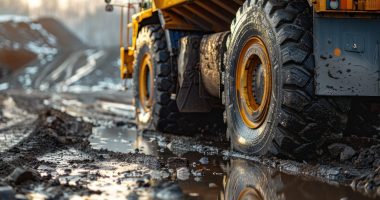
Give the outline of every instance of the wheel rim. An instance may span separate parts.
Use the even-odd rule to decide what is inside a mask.
[[[263,199],[255,189],[251,188],[246,188],[239,194],[238,199],[239,200],[261,200]]]
[[[154,83],[153,66],[151,61],[151,57],[149,54],[145,54],[143,57],[140,67],[139,78],[139,111],[139,115],[140,121],[145,121],[149,120],[151,114],[150,114],[152,109],[153,103],[154,90],[153,83]]]
[[[267,48],[261,39],[257,37],[251,37],[245,44],[239,56],[239,58],[236,73],[236,97],[238,105],[238,110],[245,125],[250,128],[255,129],[259,128],[265,120],[268,112],[272,87],[271,65]]]

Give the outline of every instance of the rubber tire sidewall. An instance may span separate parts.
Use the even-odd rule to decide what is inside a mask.
[[[280,94],[281,78],[280,69],[282,65],[279,58],[281,58],[279,46],[277,45],[275,33],[270,25],[270,21],[266,18],[266,14],[257,6],[251,7],[249,12],[244,12],[242,17],[241,15],[236,23],[236,27],[233,31],[230,37],[230,44],[227,55],[226,84],[226,103],[228,130],[228,136],[234,149],[246,153],[260,155],[267,153],[269,144],[272,140],[276,131],[276,116],[279,112],[280,103],[277,101],[281,98]],[[264,43],[267,48],[271,64],[272,76],[272,89],[269,110],[263,125],[256,129],[249,129],[244,123],[239,112],[236,97],[236,68],[240,53],[246,41],[254,36],[258,36]],[[260,137],[255,138],[254,135],[256,131],[260,131],[261,133]]]
[[[154,108],[156,104],[157,103],[153,102],[151,110],[151,116],[147,123],[142,123],[139,118],[138,113],[139,115],[139,110],[137,109],[141,109],[140,101],[139,88],[140,87],[139,83],[139,79],[141,71],[140,67],[143,61],[144,55],[149,54],[151,59],[151,63],[153,64],[153,76],[156,77],[156,70],[154,70],[156,65],[154,57],[153,47],[151,43],[148,41],[144,41],[144,44],[139,47],[136,51],[137,51],[137,55],[135,61],[136,61],[135,65],[136,67],[134,70],[133,78],[134,88],[134,100],[136,111],[136,119],[138,126],[139,129],[152,128],[153,116],[153,114]],[[153,97],[153,101],[155,101],[156,96],[157,92],[156,85],[153,81],[154,92]],[[155,82],[156,78],[154,78]]]

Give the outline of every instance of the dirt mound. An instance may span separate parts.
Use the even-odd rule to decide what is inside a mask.
[[[32,20],[26,17],[16,16],[4,16],[0,16],[0,78],[4,77],[17,70],[34,61],[42,65],[53,60],[58,51],[77,48],[84,44],[60,22],[51,18],[44,18],[36,20]]]
[[[67,28],[59,21],[53,18],[41,18],[34,21],[37,23],[41,24],[44,29],[55,37],[58,45],[59,49],[68,49],[79,48],[84,46],[84,43],[73,33]]]
[[[39,165],[39,161],[37,161],[37,157],[51,151],[54,151],[72,146],[78,147],[80,148],[88,145],[87,137],[91,134],[92,128],[90,124],[80,121],[76,118],[61,112],[55,110],[49,109],[39,115],[34,131],[22,141],[7,151],[0,154],[0,177],[10,173],[15,168],[19,166],[25,166],[33,168]],[[4,159],[12,157],[16,153],[18,155],[9,161],[4,161]]]
[[[44,137],[52,137],[57,141],[63,144],[72,144],[83,143],[83,142],[87,144],[87,137],[91,134],[92,128],[91,124],[86,123],[82,123],[77,120],[73,117],[67,114],[54,110],[48,110],[39,116],[37,124],[37,128],[34,132]]]

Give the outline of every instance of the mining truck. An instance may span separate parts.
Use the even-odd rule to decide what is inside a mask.
[[[242,152],[257,155],[268,154],[295,157],[304,156],[326,136],[342,133],[346,126],[353,99],[358,96],[365,98],[380,96],[380,0],[157,0],[132,2],[118,5],[107,0],[107,10],[112,10],[114,6],[120,6],[124,10],[136,10],[135,14],[121,22],[120,69],[122,79],[132,79],[137,124],[141,128],[152,128],[159,131],[176,133],[190,121],[214,114],[219,114],[227,126],[227,136],[233,149]]]

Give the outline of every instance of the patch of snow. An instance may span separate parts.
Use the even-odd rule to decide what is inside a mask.
[[[22,85],[24,89],[25,87],[25,89],[29,87],[29,85],[30,87],[32,83],[32,79],[30,75],[31,74],[26,74],[22,76],[20,76],[19,75],[18,80]]]
[[[0,91],[5,90],[7,90],[9,87],[9,83],[1,83],[0,86]]]
[[[2,48],[6,47],[10,47],[11,45],[11,41],[4,38],[1,38],[0,41],[0,47]]]
[[[38,70],[38,67],[36,66],[32,66],[25,68],[25,72],[28,74],[36,74]]]
[[[23,22],[27,23],[32,21],[31,20],[29,17],[17,15],[0,15],[0,23],[8,22],[12,21],[13,22],[19,23]]]
[[[92,86],[91,90],[94,91],[111,90],[113,90],[118,91],[123,90],[123,85],[119,83],[115,83],[112,79],[105,80],[98,82],[98,84],[94,86]]]
[[[50,62],[54,59],[54,56],[50,55],[49,54],[46,58],[47,61]]]
[[[97,65],[97,60],[104,56],[105,54],[105,52],[101,50],[99,51],[90,50],[86,50],[87,59],[87,63],[78,69],[73,76],[72,76],[68,79],[67,79],[62,83],[67,86],[68,86],[74,83],[94,71]]]
[[[48,40],[48,43],[52,45],[56,45],[57,44],[57,40],[56,37],[49,33],[43,28],[41,24],[36,23],[32,23],[30,26],[32,30],[38,31],[43,37],[44,38]]]
[[[39,87],[40,90],[43,91],[47,91],[49,88],[50,87],[48,83],[42,83]]]
[[[57,54],[58,50],[55,48],[44,46],[40,46],[38,45],[34,42],[30,42],[27,44],[27,48],[31,51],[37,54],[51,54],[49,55],[53,54],[53,55]]]
[[[20,44],[16,42],[17,43],[13,43],[13,49],[18,50],[20,48]]]

